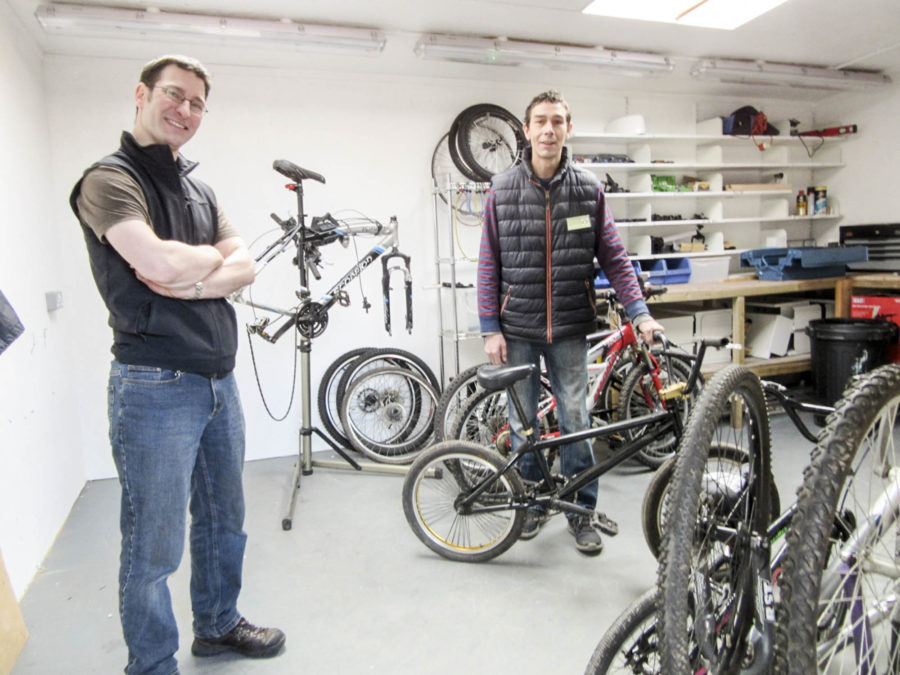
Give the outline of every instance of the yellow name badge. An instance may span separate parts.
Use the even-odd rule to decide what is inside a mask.
[[[573,231],[585,229],[589,229],[591,226],[590,216],[586,215],[581,215],[583,216],[569,217],[566,221],[568,231]]]

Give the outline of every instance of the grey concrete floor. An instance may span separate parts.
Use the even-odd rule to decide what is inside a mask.
[[[601,478],[599,507],[620,524],[620,535],[606,539],[603,554],[592,559],[576,552],[562,516],[552,519],[535,539],[519,543],[491,562],[479,564],[450,562],[428,551],[410,531],[401,508],[402,477],[319,468],[302,479],[292,530],[281,529],[288,503],[294,457],[249,462],[245,469],[248,542],[240,610],[251,622],[281,627],[287,634],[287,649],[275,659],[256,661],[226,655],[201,660],[191,656],[187,560],[169,582],[181,632],[180,667],[182,673],[433,674],[581,674],[604,631],[627,604],[655,582],[656,564],[645,545],[640,522],[641,501],[651,474],[637,465],[625,464]],[[88,482],[21,604],[30,636],[12,675],[43,675],[121,672],[127,659],[117,614],[118,484],[113,480]],[[782,415],[773,419],[776,475],[784,506],[791,502],[811,447]]]

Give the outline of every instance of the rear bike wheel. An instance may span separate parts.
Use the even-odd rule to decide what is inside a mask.
[[[483,389],[467,399],[456,417],[448,437],[473,442],[493,449],[505,457],[510,452],[511,434],[508,411],[508,397],[505,390],[491,391]],[[549,409],[553,403],[553,395],[546,380],[541,378],[541,391],[538,402],[538,422],[541,436],[549,433],[555,423],[553,413]]]
[[[403,484],[402,497],[404,514],[415,535],[431,550],[448,559],[466,562],[481,562],[494,558],[509,549],[519,537],[524,520],[524,510],[515,508],[513,504],[521,502],[524,496],[524,486],[516,471],[511,470],[502,476],[498,475],[505,462],[497,453],[470,442],[452,440],[437,444],[422,452],[409,469]],[[492,476],[497,476],[471,506],[462,506],[461,501],[478,483]]]
[[[817,444],[798,494],[797,509],[787,536],[787,548],[780,585],[783,610],[778,619],[777,664],[790,673],[842,672],[896,673],[900,668],[900,631],[897,580],[900,575],[898,512],[900,501],[900,435],[896,422],[900,401],[900,365],[892,364],[855,378],[844,393]]]
[[[450,433],[455,419],[467,399],[474,394],[485,390],[478,384],[477,377],[478,368],[488,364],[478,364],[463,371],[453,378],[446,388],[441,393],[435,415],[434,437],[435,443],[450,437]]]
[[[352,446],[375,461],[393,464],[406,464],[413,461],[415,453],[423,447],[431,436],[437,394],[424,376],[414,371],[396,367],[370,369],[353,380],[345,392],[341,406],[341,418],[344,430]]]
[[[603,675],[617,673],[626,673],[661,674],[659,661],[657,611],[658,592],[655,587],[646,591],[628,606],[608,629],[598,644],[585,671],[585,675]]]
[[[373,350],[371,348],[365,347],[347,351],[332,362],[323,374],[319,384],[317,400],[320,419],[325,429],[334,441],[345,446],[350,443],[341,428],[338,393],[341,377],[349,365],[360,356]]]
[[[655,472],[644,495],[642,506],[642,527],[646,543],[653,556],[658,559],[664,530],[667,526],[667,510],[670,499],[676,457],[672,457],[664,462]],[[726,483],[739,481],[741,476],[749,471],[750,456],[742,449],[733,445],[713,443],[710,447],[707,465],[703,479],[704,492],[715,494]],[[780,498],[777,488],[773,483],[770,495],[770,513],[773,518],[781,513]]]
[[[421,358],[409,351],[393,348],[372,348],[359,355],[342,371],[337,387],[336,400],[339,408],[345,393],[351,382],[365,372],[371,369],[389,367],[400,367],[417,373],[423,376],[435,391],[440,391],[440,386],[431,368]]]
[[[771,595],[762,592],[770,576],[766,532],[769,519],[770,493],[772,482],[769,420],[761,383],[756,375],[742,366],[729,366],[717,372],[705,386],[695,404],[678,449],[659,564],[660,612],[662,671],[666,673],[707,672],[732,673],[751,666],[762,667],[752,659],[765,656],[769,645],[760,640],[774,641],[771,606],[756,606],[757,595],[770,599]],[[741,473],[716,486],[704,485],[712,444],[726,444],[740,448],[750,457]]]
[[[660,392],[655,388],[650,369],[645,362],[641,362],[628,371],[622,386],[619,398],[618,421],[633,419],[649,414],[661,405]],[[673,355],[660,354],[656,357],[659,364],[659,373],[660,385],[664,388],[687,380],[691,372],[692,364],[690,360]],[[680,438],[674,434],[658,439],[636,453],[635,458],[645,465],[655,469],[674,454]],[[686,421],[690,412],[692,400],[696,398],[701,383],[699,379],[690,398],[676,398],[665,401],[665,406],[678,406],[682,421]],[[646,432],[647,427],[640,427],[624,431],[625,437],[629,440],[634,440]]]

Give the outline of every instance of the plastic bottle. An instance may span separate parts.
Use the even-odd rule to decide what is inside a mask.
[[[798,193],[797,200],[797,216],[806,216],[808,212],[807,209],[807,198],[805,194],[804,190],[800,189]]]

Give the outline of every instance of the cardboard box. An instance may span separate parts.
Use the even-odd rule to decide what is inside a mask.
[[[770,303],[756,301],[747,303],[746,307],[748,312],[779,314],[792,320],[792,331],[796,332],[804,330],[811,320],[825,318],[824,307],[820,304],[803,299]]]
[[[692,342],[694,338],[694,317],[693,313],[669,309],[663,306],[659,307],[653,306],[652,311],[654,319],[660,322],[664,327],[667,338],[679,345],[684,346]]]
[[[28,633],[20,610],[7,575],[5,566],[0,553],[0,675],[10,673],[28,637]]]
[[[746,350],[748,355],[760,358],[768,358],[773,355],[782,356],[786,355],[792,334],[792,319],[780,314],[774,314],[754,312],[748,312],[746,316],[747,320],[746,335]]]
[[[706,338],[732,337],[732,309],[725,309],[715,309],[699,311],[695,315],[695,339]],[[732,360],[732,351],[727,349],[708,349],[704,358],[704,364],[727,363]]]
[[[883,317],[900,325],[900,297],[874,296],[852,296],[851,300],[850,313],[851,318],[872,318]],[[900,344],[891,344],[888,349],[888,357],[890,361],[896,363],[900,362]]]

